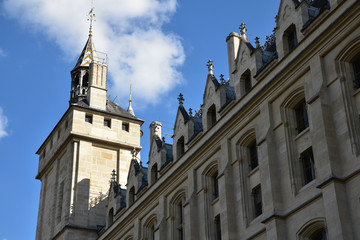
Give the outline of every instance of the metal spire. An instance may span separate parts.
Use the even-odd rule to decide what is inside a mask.
[[[86,20],[90,21],[89,33],[89,37],[92,37],[93,23],[93,21],[97,21],[95,19],[96,16],[94,12],[93,14],[93,12],[95,8],[94,9],[94,4],[93,0],[91,0],[91,9],[87,16],[90,17]]]
[[[131,99],[131,81],[130,83],[130,88],[129,101],[129,105],[127,110],[134,118],[135,115],[133,109],[131,105],[132,100]]]

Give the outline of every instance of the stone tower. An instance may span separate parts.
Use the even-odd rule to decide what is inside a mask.
[[[98,229],[105,225],[106,219],[105,202],[112,170],[115,169],[117,174],[116,179],[122,187],[126,187],[127,174],[131,160],[131,150],[140,151],[141,126],[144,122],[105,97],[107,90],[107,69],[106,58],[101,58],[95,50],[92,38],[92,32],[90,27],[90,34],[85,46],[74,68],[71,72],[71,87],[69,107],[65,113],[46,139],[37,152],[39,156],[39,165],[37,177],[41,182],[41,188],[36,239],[96,239]]]

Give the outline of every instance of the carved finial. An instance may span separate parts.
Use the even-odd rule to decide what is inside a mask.
[[[192,112],[192,108],[189,108],[189,115],[191,118],[193,113]]]
[[[261,39],[259,37],[255,37],[255,42],[257,50],[258,48],[262,48],[261,47],[259,39]]]
[[[179,102],[179,105],[182,105],[184,101],[183,95],[184,94],[180,93],[178,98],[177,98]]]
[[[246,39],[246,31],[247,31],[245,23],[241,23],[240,27],[239,27],[241,35],[242,36]]]
[[[224,84],[225,83],[224,76],[223,74],[220,74],[220,80],[221,84]]]
[[[93,22],[96,21],[95,18],[96,16],[94,12],[93,14],[94,8],[95,10],[93,0],[91,0],[91,9],[87,16],[90,17],[86,20],[90,21],[89,35],[91,38],[92,34],[93,26]]]
[[[116,171],[117,170],[113,169],[111,174],[112,178],[111,176],[111,181],[114,182],[116,181],[116,175],[117,177]]]
[[[209,74],[213,74],[213,69],[214,67],[213,62],[210,58],[206,66],[208,67]]]
[[[165,137],[162,137],[162,142],[165,143]]]

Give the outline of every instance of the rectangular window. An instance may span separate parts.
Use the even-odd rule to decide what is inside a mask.
[[[245,84],[244,88],[245,86],[245,93],[249,92],[250,91],[252,87],[251,80],[251,75],[249,74],[248,73],[245,77],[244,86]]]
[[[312,149],[311,147],[305,151],[302,154],[301,152],[300,158],[303,170],[304,186],[315,179],[315,172],[314,159]]]
[[[353,81],[354,88],[355,90],[360,88],[360,54],[353,63],[354,77],[355,77],[354,79],[354,83]]]
[[[86,114],[85,117],[85,122],[92,123],[92,119],[93,121],[92,116],[93,115],[88,114]]]
[[[51,138],[50,145],[50,149],[52,149],[53,145],[53,140]]]
[[[250,166],[251,170],[255,169],[258,165],[258,158],[256,142],[255,141],[247,148],[249,148],[250,158]]]
[[[57,139],[59,140],[61,135],[61,128],[59,128]]]
[[[218,171],[216,171],[212,177],[213,183],[213,193],[214,199],[218,198],[219,196],[218,178]]]
[[[111,119],[104,119],[104,126],[111,128]]]
[[[123,123],[122,126],[122,130],[125,131],[129,132],[129,124],[127,123]]]
[[[216,234],[216,238],[217,240],[221,240],[221,226],[220,215],[217,215],[215,218],[215,224]]]
[[[254,216],[256,217],[262,214],[262,201],[261,186],[259,185],[253,189],[253,195],[254,211]]]
[[[298,133],[300,133],[304,130],[309,127],[309,123],[308,119],[307,108],[305,100],[302,101],[302,102],[297,105],[294,109],[296,118],[297,130]]]
[[[65,125],[65,129],[69,128],[68,127],[68,120],[66,120]]]
[[[295,48],[296,44],[297,46],[297,40],[296,31],[295,29],[291,31],[288,34],[288,47],[289,51],[290,51]]]
[[[178,237],[179,240],[183,240],[184,239],[183,228],[183,205],[181,201],[177,206],[177,223],[178,221],[177,225]]]

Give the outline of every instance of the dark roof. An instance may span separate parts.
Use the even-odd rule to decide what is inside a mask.
[[[251,55],[253,53],[255,49],[250,42],[246,42],[246,45],[250,50]]]
[[[308,20],[303,26],[302,30],[303,30],[311,24],[317,16],[318,16],[326,9],[330,9],[330,5],[328,0],[315,0],[313,1],[312,1],[310,6],[308,10],[308,14],[309,18]]]
[[[182,104],[180,104],[179,107],[179,109],[184,119],[185,124],[189,119],[189,116],[187,112]]]
[[[128,112],[115,103],[111,101],[108,98],[106,101],[106,110],[101,110],[97,108],[92,108],[89,104],[86,98],[83,98],[75,102],[71,102],[70,105],[73,106],[78,106],[84,108],[100,111],[127,118],[132,119],[138,120],[142,121],[142,120],[133,116]]]

